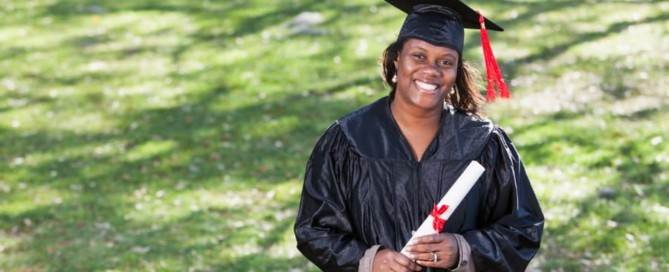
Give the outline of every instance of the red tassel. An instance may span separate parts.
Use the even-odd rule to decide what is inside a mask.
[[[510,98],[510,93],[503,79],[498,65],[492,50],[489,39],[486,27],[485,26],[485,19],[479,10],[479,17],[482,46],[486,68],[487,80],[488,85],[486,99],[488,101],[495,101],[496,97],[495,87],[498,87],[501,98]]]

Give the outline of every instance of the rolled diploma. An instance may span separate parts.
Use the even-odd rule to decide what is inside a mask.
[[[448,209],[439,217],[447,221],[452,214],[485,170],[481,164],[475,161],[472,161],[436,206],[440,207],[442,205],[448,205]],[[417,230],[416,230],[407,244],[411,244],[412,240],[416,237],[438,233],[433,229],[433,217],[429,214],[428,216]],[[407,256],[406,248],[406,244],[401,253]]]

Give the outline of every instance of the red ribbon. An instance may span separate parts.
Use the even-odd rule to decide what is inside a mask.
[[[440,233],[443,228],[445,223],[447,221],[439,217],[446,212],[449,207],[448,205],[442,205],[439,207],[435,204],[434,203],[433,209],[430,215],[434,217],[433,222],[433,227],[436,232]]]

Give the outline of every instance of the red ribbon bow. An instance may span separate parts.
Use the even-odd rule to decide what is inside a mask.
[[[442,205],[439,207],[435,204],[434,203],[433,209],[430,215],[434,217],[433,222],[433,227],[436,232],[440,233],[443,228],[445,223],[447,221],[439,217],[446,212],[449,207],[448,205]]]

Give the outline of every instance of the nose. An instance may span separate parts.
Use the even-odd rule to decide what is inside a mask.
[[[427,75],[434,78],[435,77],[441,77],[443,74],[442,70],[440,68],[437,64],[428,64],[423,68],[423,72]]]

